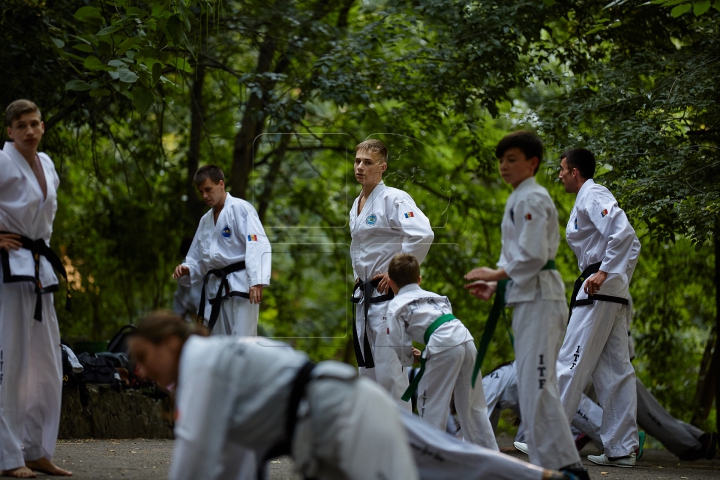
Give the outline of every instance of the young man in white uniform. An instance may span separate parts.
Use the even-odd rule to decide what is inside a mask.
[[[543,142],[531,132],[519,131],[508,135],[501,140],[496,149],[501,177],[515,189],[507,201],[502,222],[502,248],[497,270],[487,267],[475,268],[464,277],[475,282],[466,286],[474,296],[487,300],[498,290],[498,281],[507,286],[504,302],[514,307],[512,324],[515,337],[515,349],[520,405],[525,422],[525,436],[530,443],[530,462],[545,468],[567,470],[581,478],[587,478],[587,472],[582,466],[559,398],[555,366],[567,319],[567,309],[562,278],[555,268],[554,261],[559,244],[559,230],[555,205],[546,190],[536,183],[534,176],[542,159]]]
[[[605,452],[601,455],[587,457],[595,464],[631,467],[635,465],[635,451],[639,445],[636,418],[637,402],[636,379],[629,355],[627,324],[627,313],[630,281],[639,256],[640,244],[634,230],[614,197],[606,188],[595,183],[592,178],[595,172],[595,157],[586,149],[574,149],[563,153],[559,176],[567,192],[578,194],[566,228],[566,240],[578,259],[578,266],[583,273],[576,283],[571,302],[571,315],[565,339],[558,358],[558,384],[563,405],[569,422],[575,415],[584,389],[592,379],[603,413],[601,437]]]
[[[360,374],[376,381],[388,391],[398,401],[408,386],[407,376],[397,356],[388,343],[386,317],[388,302],[392,297],[387,280],[387,269],[392,258],[399,253],[412,254],[421,263],[426,257],[434,236],[429,220],[406,192],[386,186],[382,180],[383,173],[387,168],[387,150],[384,144],[378,140],[367,140],[356,146],[355,177],[362,186],[362,192],[355,201],[350,212],[351,244],[351,260],[356,281],[352,301],[356,304],[356,324],[353,329],[354,348]],[[408,409],[409,404],[402,402]]]
[[[202,218],[184,263],[176,267],[173,276],[182,285],[188,287],[198,282],[203,282],[203,286],[198,314],[214,335],[219,334],[242,336],[257,336],[259,307],[263,294],[263,288],[269,285],[271,273],[271,246],[254,207],[246,201],[232,196],[225,191],[224,174],[216,165],[205,165],[195,173],[194,182],[210,209]]]
[[[420,269],[417,260],[411,255],[401,254],[394,257],[389,266],[389,283],[395,295],[388,308],[387,317],[390,344],[396,352],[403,366],[411,367],[413,363],[412,340],[427,345],[422,355],[420,370],[401,399],[409,402],[416,387],[418,393],[417,406],[419,416],[443,431],[447,424],[450,404],[453,400],[464,438],[483,447],[498,450],[494,433],[488,419],[487,409],[481,381],[472,386],[472,378],[477,352],[472,336],[463,323],[454,316],[448,298],[420,288]]]
[[[385,391],[369,380],[357,377],[356,371],[347,365],[331,361],[312,364],[305,355],[282,343],[262,338],[200,337],[194,334],[195,326],[170,313],[156,312],[141,321],[129,342],[131,352],[145,374],[162,384],[177,383],[176,402],[175,447],[169,476],[170,480],[191,479],[254,479],[258,464],[281,454],[291,454],[297,470],[309,478],[362,480],[403,479],[443,480],[493,478],[507,480],[564,479],[560,473],[541,469],[493,451],[459,441],[401,410]]]
[[[52,292],[58,289],[58,280],[53,271],[53,266],[64,273],[61,261],[49,248],[53,222],[57,207],[58,176],[51,160],[46,154],[36,152],[45,130],[40,112],[35,104],[27,100],[18,100],[8,106],[6,112],[7,133],[12,141],[6,143],[0,154],[0,269],[0,474],[11,477],[35,478],[34,470],[53,475],[68,475],[72,474],[57,467],[52,462],[59,427],[62,383],[62,368],[60,337]]]

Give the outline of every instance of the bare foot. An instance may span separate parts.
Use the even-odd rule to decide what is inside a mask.
[[[49,475],[58,476],[71,476],[72,472],[60,468],[54,464],[49,460],[44,457],[34,461],[26,461],[26,467],[32,470],[41,472]]]
[[[18,468],[10,470],[1,471],[0,475],[5,477],[24,478],[36,478],[36,474],[30,469],[24,466]]]

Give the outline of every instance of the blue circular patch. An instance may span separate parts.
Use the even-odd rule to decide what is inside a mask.
[[[376,224],[377,218],[375,214],[370,214],[366,219],[366,221],[367,225],[372,226],[373,226]]]
[[[226,225],[222,230],[222,236],[225,238],[230,238],[231,234],[231,230],[230,230],[229,226]]]

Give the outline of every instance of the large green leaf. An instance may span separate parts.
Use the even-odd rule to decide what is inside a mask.
[[[84,91],[91,90],[92,88],[90,84],[83,80],[75,79],[67,82],[65,86],[65,90]]]

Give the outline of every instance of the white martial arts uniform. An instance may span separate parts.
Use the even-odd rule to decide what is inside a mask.
[[[256,211],[252,205],[244,200],[233,197],[228,193],[223,207],[215,223],[213,210],[208,211],[201,219],[190,249],[183,264],[189,268],[190,274],[179,279],[180,284],[187,287],[197,282],[202,282],[210,270],[223,268],[241,261],[245,261],[245,269],[227,275],[228,284],[231,291],[248,293],[251,286],[261,285],[266,286],[270,284],[271,268],[271,246]],[[250,303],[248,299],[240,297],[230,297],[223,301],[218,319],[211,334],[227,334],[241,336],[256,336],[257,332],[259,305]],[[207,300],[215,297],[221,281],[220,277],[211,274],[207,282],[205,310],[204,315],[206,321],[210,316],[211,308]]]
[[[629,356],[627,325],[627,306],[607,301],[596,301],[591,305],[577,305],[573,308],[565,339],[558,358],[558,383],[563,404],[568,420],[572,420],[577,411],[584,388],[592,380],[604,413],[602,432],[603,451],[609,458],[630,455],[638,446],[638,434],[636,420],[637,397],[635,375]],[[609,274],[597,294],[628,298],[629,282],[638,259],[640,244],[624,212],[608,189],[589,179],[580,187],[566,230],[567,242],[578,258],[578,267],[583,271],[591,265],[601,262],[600,270]],[[587,299],[583,284],[577,296],[578,300]]]
[[[426,360],[424,373],[418,385],[418,415],[439,429],[446,429],[450,403],[453,399],[459,422],[465,439],[491,449],[499,449],[488,417],[482,383],[478,382],[472,388],[472,377],[477,351],[470,333],[460,320],[454,319],[440,325],[430,337],[423,354]],[[425,344],[425,332],[437,318],[453,313],[448,298],[422,289],[418,284],[410,284],[402,287],[390,302],[387,313],[387,323],[389,331],[389,344],[396,352],[403,366],[411,367],[413,363],[412,341]]]
[[[0,268],[0,470],[11,470],[25,465],[25,460],[52,459],[59,427],[62,383],[62,362],[59,330],[52,294],[42,294],[42,320],[34,320],[36,300],[35,285],[29,281],[10,282],[10,275],[35,277],[35,264],[31,250],[22,249],[10,250],[5,258],[8,262]],[[44,199],[39,183],[29,164],[9,141],[0,154],[0,230],[19,234],[34,240],[42,239],[48,246],[52,232],[52,225],[57,208],[57,191],[59,179],[51,159],[43,153],[38,153],[47,185],[47,195]],[[59,282],[48,261],[41,255],[39,277],[44,289]]]
[[[184,345],[180,359],[177,401],[176,441],[169,478],[173,480],[188,479],[254,479],[257,462],[266,452],[283,439],[292,384],[308,357],[284,344],[259,337],[251,338],[216,337],[204,338],[191,336]],[[292,446],[296,468],[308,477],[322,479],[418,479],[418,474],[396,404],[381,388],[366,379],[358,379],[355,369],[337,362],[320,362],[312,372],[299,408]]]
[[[515,348],[520,406],[525,424],[525,437],[529,446],[530,463],[555,470],[581,462],[559,398],[556,373],[556,359],[561,345],[567,317],[567,310],[563,280],[555,269],[545,269],[547,262],[555,259],[559,243],[559,232],[556,208],[546,189],[537,184],[533,176],[519,184],[508,198],[502,222],[502,251],[498,266],[504,269],[511,280],[507,283],[506,304],[514,307],[512,326],[515,336]]]
[[[386,273],[390,262],[395,255],[402,253],[414,255],[420,264],[425,259],[434,237],[429,220],[406,192],[386,186],[382,181],[373,190],[363,207],[362,211],[358,214],[359,196],[355,201],[350,212],[351,244],[351,256],[354,278],[367,283],[376,275]],[[408,379],[395,353],[387,343],[386,313],[388,302],[370,304],[367,322],[369,330],[365,332],[364,298],[356,307],[356,334],[362,349],[365,334],[371,347],[375,368],[359,367],[360,374],[376,381],[388,391],[392,397],[399,400],[408,385]],[[372,296],[380,296],[375,289]],[[402,403],[409,408],[409,404]]]
[[[502,410],[509,409],[519,418],[521,418],[519,403],[519,397],[517,383],[517,377],[514,362],[498,368],[482,378],[483,388],[487,406],[488,414],[493,430],[496,431],[500,416]],[[516,441],[524,441],[524,439],[516,438]]]
[[[547,470],[516,459],[508,455],[467,442],[462,441],[438,429],[407,411],[401,409],[401,419],[405,427],[410,445],[422,480],[538,480],[565,479],[561,473]]]

